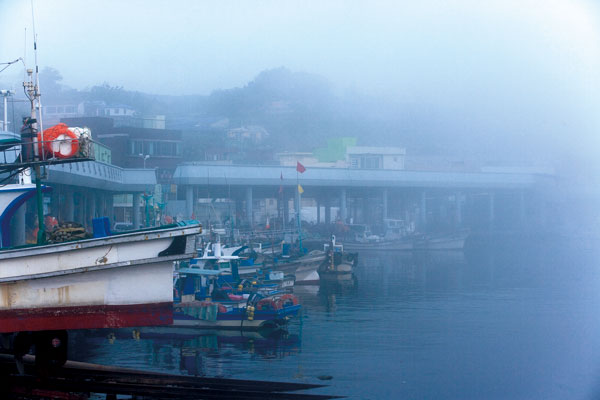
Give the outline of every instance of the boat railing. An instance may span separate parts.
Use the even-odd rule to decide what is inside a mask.
[[[91,161],[95,161],[95,146],[98,144],[89,137],[83,136],[76,139],[71,138],[67,139],[43,140],[27,143],[20,139],[18,135],[14,134],[14,137],[0,141],[0,173],[19,171],[39,165],[47,166],[57,164]],[[57,151],[51,152],[42,150],[43,149],[53,148]],[[62,153],[58,150],[67,147],[67,150]],[[38,151],[34,151],[34,146],[38,146]]]

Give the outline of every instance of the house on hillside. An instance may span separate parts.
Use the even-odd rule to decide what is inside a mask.
[[[228,130],[226,134],[227,139],[231,141],[236,142],[245,143],[243,142],[258,143],[264,141],[270,134],[261,126],[253,125],[251,126],[245,126]]]
[[[84,103],[69,103],[53,104],[42,107],[43,117],[44,126],[47,127],[59,123],[61,119],[79,117],[84,115],[85,111]]]
[[[134,116],[136,113],[135,109],[127,105],[121,104],[111,104],[104,107],[104,116],[109,117],[117,117],[130,116]]]

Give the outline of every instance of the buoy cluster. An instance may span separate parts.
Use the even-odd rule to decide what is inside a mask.
[[[88,128],[70,127],[63,123],[60,123],[56,125],[44,130],[43,133],[38,133],[38,148],[39,152],[47,157],[54,157],[64,159],[74,157],[78,152],[80,148],[80,141],[82,137],[90,137],[90,132]]]

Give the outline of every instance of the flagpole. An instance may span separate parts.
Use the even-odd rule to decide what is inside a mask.
[[[303,252],[302,243],[301,221],[300,215],[301,213],[301,197],[299,181],[299,173],[298,168],[296,168],[297,176],[297,203],[298,201],[297,210],[297,218],[298,230],[299,248],[301,253]]]
[[[284,238],[285,236],[286,223],[285,208],[284,202],[285,198],[283,184],[283,175],[281,171],[280,173],[280,181],[279,194],[278,213],[280,213],[279,217],[281,217],[282,221],[282,227]]]

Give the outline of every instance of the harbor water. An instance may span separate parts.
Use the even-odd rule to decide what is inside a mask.
[[[355,399],[592,399],[600,397],[600,258],[597,243],[563,238],[548,238],[494,244],[453,252],[361,252],[354,276],[350,279],[327,285],[295,287],[303,308],[301,317],[291,320],[287,333],[220,331],[187,331],[179,333],[128,329],[71,332],[71,359],[75,360],[172,373],[213,377],[319,383],[329,386],[309,392],[343,395]]]

